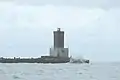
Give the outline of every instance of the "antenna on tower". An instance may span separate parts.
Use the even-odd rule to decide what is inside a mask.
[[[57,28],[57,31],[60,31],[61,28]]]

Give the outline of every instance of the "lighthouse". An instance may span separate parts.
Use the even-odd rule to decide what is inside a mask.
[[[53,44],[54,42],[53,46],[54,44],[53,48],[50,48],[50,56],[57,57],[68,58],[68,52],[69,54],[68,48],[64,48],[64,31],[60,31],[62,30],[59,28],[55,31],[53,31],[53,36],[54,34],[53,41],[54,39]]]

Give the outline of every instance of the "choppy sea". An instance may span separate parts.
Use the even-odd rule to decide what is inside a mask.
[[[25,64],[20,63],[14,64],[16,63],[9,64],[5,63],[1,63],[0,66],[0,80],[120,80],[120,63],[100,63],[84,64],[73,64],[69,63],[57,64],[41,64],[33,63],[35,64],[29,63],[31,64],[23,63]]]

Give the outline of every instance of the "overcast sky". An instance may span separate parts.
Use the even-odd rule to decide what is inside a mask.
[[[66,32],[65,33],[65,46],[70,48],[70,55],[77,56],[81,55],[84,57],[93,61],[120,61],[120,8],[120,1],[118,0],[65,0],[20,0],[12,1],[5,0],[7,1],[0,1],[0,56],[7,57],[15,57],[13,56],[20,57],[18,56],[25,57],[37,57],[43,55],[49,54],[49,48],[53,45],[52,38],[53,40],[52,35],[53,37],[52,31],[59,27]]]

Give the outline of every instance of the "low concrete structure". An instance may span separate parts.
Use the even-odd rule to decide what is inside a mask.
[[[53,48],[55,49],[50,48],[50,56],[57,57],[63,57],[64,59],[64,57],[68,58],[68,48]]]

